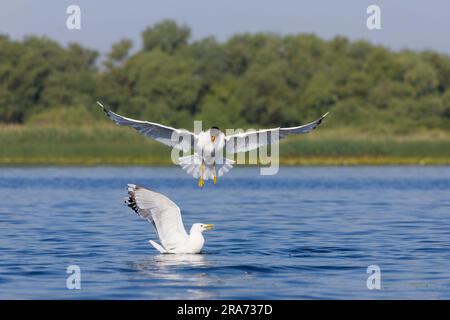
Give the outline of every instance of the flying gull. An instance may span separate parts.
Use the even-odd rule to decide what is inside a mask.
[[[231,154],[251,151],[263,146],[278,143],[279,140],[291,134],[304,134],[309,132],[316,128],[328,114],[327,112],[320,118],[310,123],[296,127],[265,129],[235,134],[226,136],[218,127],[214,127],[196,134],[183,129],[178,129],[156,123],[128,118],[115,113],[108,109],[97,101],[98,104],[112,121],[121,126],[130,126],[146,136],[166,145],[181,150],[186,151],[186,143],[179,142],[179,137],[182,137],[189,141],[188,146],[188,150],[194,150],[194,155],[179,157],[179,164],[186,172],[194,177],[199,179],[198,183],[199,187],[203,187],[205,180],[212,179],[215,185],[217,182],[217,177],[226,173],[233,167],[234,161],[223,156],[223,150]]]

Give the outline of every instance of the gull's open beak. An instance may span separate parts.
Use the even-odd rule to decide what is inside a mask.
[[[214,144],[216,137],[215,136],[211,136],[211,140]]]
[[[205,226],[205,230],[214,230],[214,224],[206,224]]]

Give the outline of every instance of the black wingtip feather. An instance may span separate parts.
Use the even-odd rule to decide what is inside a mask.
[[[98,101],[97,102],[97,103],[102,109],[105,114],[110,118],[110,114],[109,109],[106,108],[103,104]]]
[[[138,186],[135,186],[131,189],[133,190],[129,190],[130,187],[129,185],[127,188],[129,191],[128,192],[129,196],[128,201],[125,201],[125,202],[129,208],[130,207],[138,216],[140,216],[139,209],[136,202],[134,191],[138,189]]]

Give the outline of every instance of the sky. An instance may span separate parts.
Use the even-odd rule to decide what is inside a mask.
[[[362,39],[396,50],[406,48],[418,50],[431,49],[450,55],[450,0],[340,0],[312,0],[308,1],[292,0],[143,0],[112,1],[103,0],[0,0],[0,34],[6,34],[15,39],[20,39],[26,35],[45,35],[65,45],[70,42],[78,42],[85,46],[98,50],[104,54],[110,50],[111,44],[125,37],[133,40],[135,50],[141,47],[140,33],[148,26],[168,18],[189,26],[192,30],[192,39],[198,39],[213,35],[220,41],[225,41],[233,34],[247,32],[270,32],[282,34],[314,33],[325,39],[330,39],[337,35],[345,36],[353,40]],[[67,13],[66,8],[73,3],[81,8],[81,30],[69,30],[66,26]],[[366,25],[367,16],[366,9],[371,4],[379,5],[381,12],[381,30],[369,30]]]

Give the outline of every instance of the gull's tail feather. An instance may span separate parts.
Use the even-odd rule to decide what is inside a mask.
[[[202,161],[200,156],[196,155],[189,155],[191,156],[180,157],[179,160],[179,164],[182,168],[185,171],[190,175],[197,179],[198,178],[200,177],[200,169]]]
[[[195,178],[200,178],[200,174],[202,161],[201,157],[197,155],[189,155],[191,156],[179,157],[179,164],[187,173]],[[217,176],[221,176],[228,172],[232,169],[234,162],[232,159],[224,158],[223,160],[216,163]],[[203,171],[203,180],[214,179],[214,166],[209,164],[205,164]]]
[[[203,178],[204,180],[213,179],[214,175],[214,170],[212,165],[208,165],[206,163],[204,167]]]
[[[218,165],[218,173],[217,171],[218,176],[221,176],[228,172],[233,168],[233,163],[234,165],[235,161],[227,158],[225,158],[222,164]]]
[[[151,240],[149,240],[149,243],[157,250],[162,254],[167,253],[167,249],[166,251],[162,246],[155,242]]]

